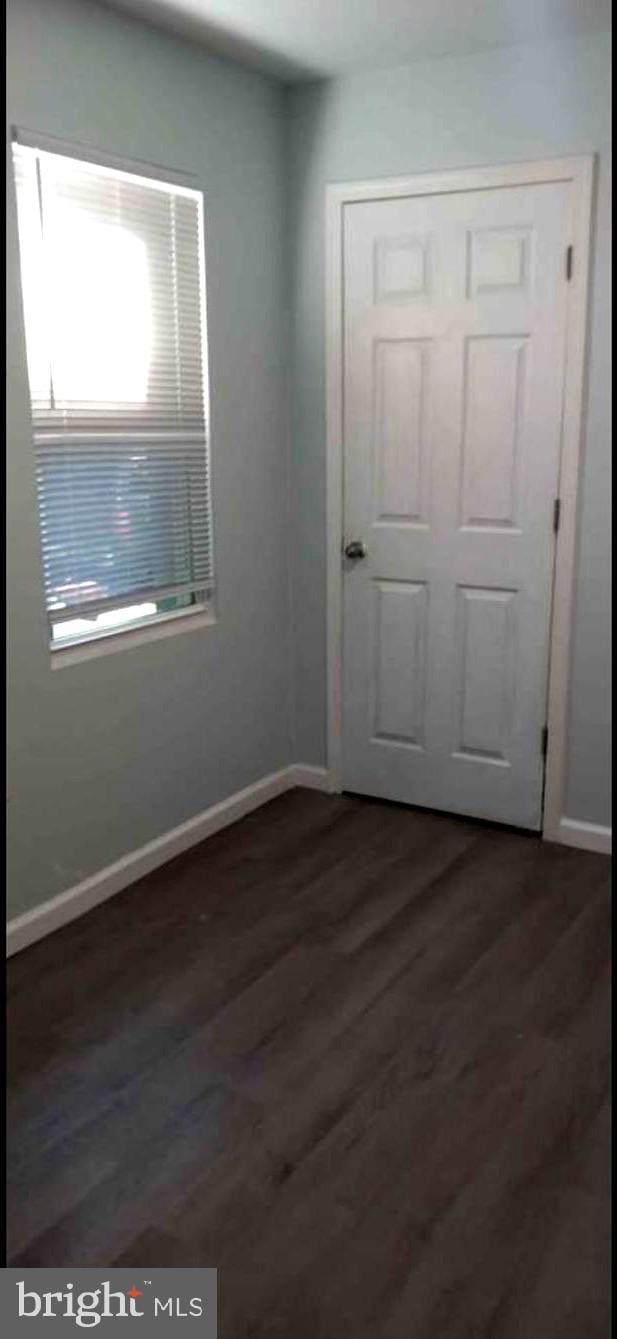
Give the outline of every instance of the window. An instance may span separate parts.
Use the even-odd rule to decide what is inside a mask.
[[[209,608],[213,596],[213,564],[207,420],[207,376],[202,193],[23,143],[19,135],[13,147],[16,180],[23,297],[45,593],[52,650],[137,626]]]

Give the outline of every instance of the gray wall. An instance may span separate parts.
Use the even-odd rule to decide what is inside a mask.
[[[580,498],[578,567],[571,681],[566,812],[569,817],[603,824],[610,822],[609,765],[610,694],[609,635],[610,381],[609,360],[609,36],[601,35],[421,63],[299,88],[291,93],[288,144],[293,249],[293,353],[292,512],[294,519],[295,703],[295,753],[304,762],[325,762],[325,438],[324,405],[323,203],[325,183],[594,151],[600,155],[599,190],[591,312],[589,396],[583,485]]]
[[[325,762],[325,461],[323,347],[323,197],[325,182],[593,150],[600,153],[600,187],[592,302],[588,419],[581,516],[570,718],[567,815],[600,823],[609,822],[609,640],[608,39],[602,36],[421,64],[289,91],[199,48],[84,0],[8,0],[8,120],[115,153],[195,171],[205,191],[219,624],[51,672],[43,608],[12,175],[8,171],[8,417],[9,780],[9,915],[28,909],[218,800],[292,760]],[[294,395],[290,469],[288,419],[289,271],[293,269]]]
[[[268,80],[133,20],[77,0],[15,0],[8,5],[8,120],[115,153],[195,171],[205,193],[214,461],[214,495],[220,620],[217,627],[185,633],[52,672],[46,647],[12,178],[9,171],[8,248],[8,343],[9,769],[10,916],[25,910],[256,779],[288,763],[291,757],[288,537],[286,508],[287,434],[286,402],[287,270],[282,90]]]

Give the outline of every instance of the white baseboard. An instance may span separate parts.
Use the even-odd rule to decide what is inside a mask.
[[[263,778],[179,825],[63,892],[7,923],[7,956],[16,953],[82,915],[158,867],[279,795],[295,787],[303,787],[331,793],[337,789],[333,775],[324,768],[307,764],[293,764]],[[562,817],[552,841],[605,854],[612,854],[612,828]]]
[[[332,793],[335,789],[330,772],[325,768],[307,764],[294,764],[289,769],[292,776],[292,785]]]
[[[559,822],[558,832],[553,839],[564,844],[608,855],[612,854],[612,828],[604,826],[564,817]]]
[[[7,926],[7,956],[12,955],[80,916],[158,867],[296,785],[329,791],[328,774],[325,769],[295,764],[263,778],[128,854],[77,884],[9,922]]]

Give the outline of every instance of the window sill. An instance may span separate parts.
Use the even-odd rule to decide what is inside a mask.
[[[194,609],[175,612],[160,616],[154,621],[138,627],[110,629],[95,636],[64,646],[59,645],[51,647],[51,667],[54,671],[108,654],[130,649],[163,639],[183,632],[196,631],[216,624],[217,620],[212,605],[204,605]]]

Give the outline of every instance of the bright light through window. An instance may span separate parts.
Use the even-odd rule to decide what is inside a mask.
[[[152,603],[144,603],[140,605],[106,611],[90,619],[78,618],[54,624],[52,630],[54,642],[59,642],[87,637],[107,629],[136,623],[157,615],[157,605]]]
[[[152,309],[145,243],[124,227],[90,221],[81,209],[65,207],[55,211],[49,242],[50,309],[54,314],[52,370],[55,401],[133,403],[146,401],[152,342]]]
[[[46,607],[53,650],[143,624],[209,609],[214,592],[210,499],[202,198],[197,190],[26,144],[13,144],[17,191],[23,302],[28,354],[34,454]]]

